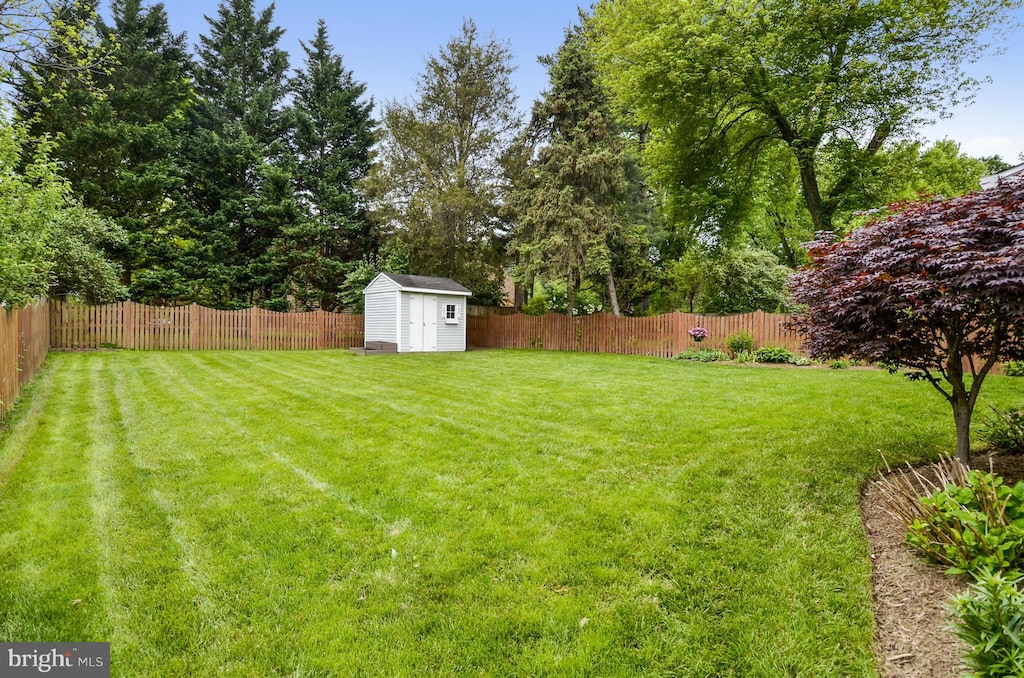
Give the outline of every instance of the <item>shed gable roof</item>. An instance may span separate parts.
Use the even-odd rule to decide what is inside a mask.
[[[383,276],[397,284],[403,290],[430,291],[445,292],[463,295],[472,295],[471,291],[458,283],[448,278],[427,276],[423,276],[382,272],[378,277]]]

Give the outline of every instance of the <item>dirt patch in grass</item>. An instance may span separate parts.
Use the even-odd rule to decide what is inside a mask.
[[[862,490],[861,510],[871,550],[872,566],[873,602],[877,634],[876,648],[880,675],[885,678],[950,677],[966,675],[967,669],[961,658],[967,648],[950,628],[952,620],[946,606],[951,597],[965,589],[968,579],[944,574],[945,568],[929,563],[904,544],[905,530],[887,511],[873,481],[868,481]],[[1010,483],[1024,479],[1024,457],[984,457],[975,457],[972,464],[973,468],[990,468]]]

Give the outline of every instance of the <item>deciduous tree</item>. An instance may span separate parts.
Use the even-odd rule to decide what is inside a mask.
[[[735,224],[750,198],[750,181],[763,154],[779,146],[787,151],[798,169],[802,201],[816,230],[831,230],[836,212],[847,207],[865,168],[888,141],[913,130],[924,119],[969,96],[977,84],[963,69],[985,52],[990,34],[1010,21],[1010,10],[1021,5],[1019,0],[956,0],[940,3],[865,2],[836,3],[832,0],[745,2],[650,0],[601,0],[595,10],[596,43],[609,88],[642,122],[650,123],[652,142],[647,160],[661,186],[668,192],[673,219],[691,230],[714,234]],[[825,160],[831,165],[829,173],[821,170]]]
[[[1024,359],[1024,180],[1014,180],[964,197],[915,205],[898,214],[856,230],[837,242],[819,241],[810,249],[811,265],[793,277],[793,300],[809,307],[794,325],[807,335],[806,347],[815,358],[851,357],[890,366],[910,368],[909,378],[930,382],[951,405],[957,430],[956,456],[967,464],[970,453],[970,422],[981,387],[997,361]]]
[[[459,35],[452,38],[437,55],[428,58],[425,71],[418,78],[416,100],[407,103],[391,102],[385,105],[379,161],[368,183],[375,205],[376,217],[387,230],[400,231],[409,249],[411,266],[415,273],[450,277],[473,290],[477,300],[494,302],[499,298],[502,279],[502,237],[507,227],[500,215],[506,178],[501,162],[520,124],[516,106],[516,97],[510,78],[514,69],[508,47],[492,37],[482,40],[474,23],[466,20]]]

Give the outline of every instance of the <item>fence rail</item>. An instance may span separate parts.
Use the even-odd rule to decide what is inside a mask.
[[[19,392],[33,377],[45,358],[49,347],[48,316],[49,310],[46,300],[15,310],[0,309],[0,421],[5,419]]]
[[[679,312],[653,317],[617,317],[610,314],[601,314],[571,318],[558,314],[539,316],[493,314],[480,307],[471,307],[468,317],[468,341],[471,346],[490,348],[534,348],[551,350],[617,353],[621,354],[671,357],[685,350],[698,347],[724,349],[727,337],[744,330],[752,335],[756,346],[779,346],[798,352],[801,348],[803,339],[798,333],[786,330],[782,323],[791,316],[761,312],[724,316],[689,314]],[[688,334],[688,330],[700,326],[709,330],[709,337],[699,344]]]
[[[319,310],[305,313],[280,313],[257,308],[232,311],[218,310],[196,305],[173,307],[155,307],[131,302],[94,306],[73,305],[54,300],[50,302],[50,347],[56,349],[71,349],[113,347],[147,350],[215,350],[219,349],[302,350],[363,346],[363,319],[361,315],[336,314]]]

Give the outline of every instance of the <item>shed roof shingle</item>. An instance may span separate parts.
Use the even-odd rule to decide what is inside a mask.
[[[382,274],[404,288],[409,288],[442,291],[465,293],[472,294],[471,290],[448,278],[441,277],[423,276],[404,274],[399,274],[384,272]]]

